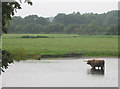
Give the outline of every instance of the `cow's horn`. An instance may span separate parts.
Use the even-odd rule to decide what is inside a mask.
[[[83,59],[84,62],[88,62],[86,61]]]

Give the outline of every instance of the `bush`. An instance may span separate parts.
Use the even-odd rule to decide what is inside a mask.
[[[41,59],[41,55],[36,55],[34,58],[34,59],[39,60]]]
[[[13,62],[13,57],[10,53],[5,50],[2,50],[2,71],[4,72],[4,70],[3,69],[9,68],[8,67],[11,62],[12,64]]]
[[[17,49],[13,49],[11,52],[12,56],[13,56],[14,60],[18,61],[22,60],[26,60],[27,59],[26,55],[27,57],[26,50],[22,48],[16,48]]]
[[[20,38],[50,38],[47,36],[23,36]]]

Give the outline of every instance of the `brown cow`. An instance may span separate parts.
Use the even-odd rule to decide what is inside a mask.
[[[102,71],[104,68],[105,61],[104,60],[100,60],[94,59],[92,60],[88,60],[86,61],[88,65],[89,64],[94,70],[96,66],[97,68],[98,66],[98,70],[100,66]]]

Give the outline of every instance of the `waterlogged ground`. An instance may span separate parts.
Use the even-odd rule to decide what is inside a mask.
[[[104,58],[106,63],[105,64],[105,70],[103,71],[95,71],[90,69],[90,65],[89,67],[82,59],[76,58],[65,58],[63,61],[61,57],[60,59],[56,60],[34,60],[30,60],[22,62],[16,62],[9,67],[3,75],[2,73],[2,86],[5,87],[117,87],[118,85],[118,59],[116,58]],[[88,59],[87,57],[86,59]]]

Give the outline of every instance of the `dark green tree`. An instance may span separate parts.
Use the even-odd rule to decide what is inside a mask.
[[[31,15],[24,17],[26,18],[17,17],[13,17],[11,23],[10,27],[9,28],[8,33],[24,33],[22,34],[28,33],[32,34],[33,33],[37,34],[38,33],[64,33],[73,34],[90,35],[104,35],[108,33],[108,28],[112,27],[111,26],[111,25],[116,24],[117,27],[118,21],[118,11],[116,10],[114,11],[109,11],[108,13],[98,14],[89,13],[81,14],[78,12],[76,13],[74,12],[70,14],[59,13],[53,20],[54,21],[50,21],[48,18],[40,17],[36,16],[38,15]],[[110,34],[113,35],[116,33],[112,31]],[[118,29],[116,28],[113,30],[115,31]],[[30,26],[31,24],[31,28]],[[110,30],[109,31],[110,33]]]

